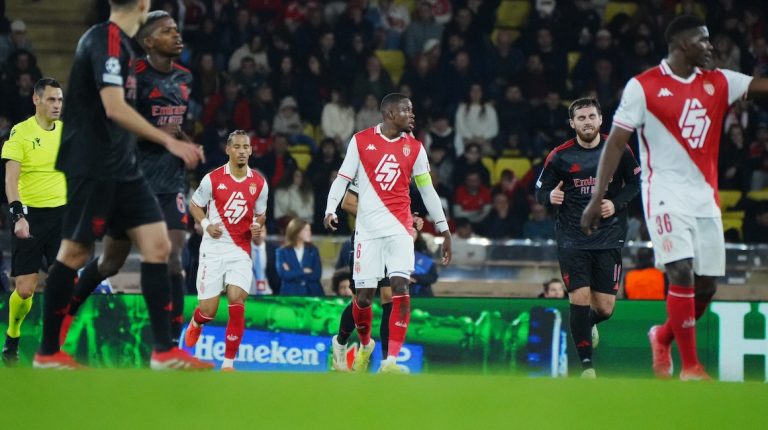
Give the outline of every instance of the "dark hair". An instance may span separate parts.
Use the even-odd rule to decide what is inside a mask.
[[[34,88],[34,92],[38,97],[42,97],[46,87],[61,88],[61,86],[59,82],[53,78],[49,77],[43,77],[35,83]]]
[[[667,27],[664,36],[666,43],[671,44],[676,36],[683,32],[704,26],[706,26],[705,22],[697,16],[693,15],[680,15],[673,19]]]
[[[481,89],[481,98],[480,103],[481,107],[480,116],[485,116],[486,112],[486,108],[485,108],[487,100],[486,98],[486,94],[485,90],[480,82],[472,82],[469,87],[466,94],[464,102],[466,106],[465,116],[469,115],[469,108],[472,103],[471,97],[472,87],[477,86]]]
[[[399,104],[402,100],[406,100],[409,98],[403,94],[399,93],[390,93],[385,96],[382,100],[380,106],[380,111],[383,113],[393,105]]]
[[[554,283],[558,283],[563,284],[563,281],[557,278],[553,278],[543,283],[543,288],[545,293],[549,291],[550,284]]]
[[[172,16],[167,12],[163,10],[154,10],[149,13],[145,22],[139,29],[135,37],[135,39],[142,47],[144,49],[143,39],[149,36],[154,29],[155,24],[160,21],[167,18],[172,18]]]
[[[228,135],[226,143],[229,145],[233,142],[234,138],[238,136],[244,136],[248,139],[250,144],[250,138],[245,130],[239,129],[232,132]]]
[[[340,285],[342,281],[347,280],[353,282],[351,273],[349,269],[345,267],[337,270],[333,274],[331,280],[331,288],[334,293],[338,295],[339,293]]]
[[[588,107],[595,107],[599,115],[602,115],[601,108],[599,101],[595,98],[587,97],[585,98],[581,98],[576,100],[571,103],[568,110],[569,112],[569,118],[573,120],[576,110]]]

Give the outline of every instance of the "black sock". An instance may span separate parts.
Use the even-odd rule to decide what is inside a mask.
[[[381,350],[383,359],[387,358],[388,351],[389,329],[389,322],[392,309],[392,302],[388,303],[382,304],[382,315],[380,329]]]
[[[183,276],[179,273],[174,274],[170,274],[171,296],[172,307],[171,320],[171,337],[175,344],[178,344],[179,339],[184,322],[184,305]]]
[[[167,351],[173,347],[170,331],[170,311],[171,307],[170,294],[170,283],[167,264],[163,263],[141,263],[141,288],[147,307],[151,324],[154,340],[154,350],[161,352]]]
[[[98,271],[98,258],[95,258],[84,267],[77,281],[74,286],[74,290],[71,298],[68,314],[74,316],[76,314],[81,306],[106,277]]]
[[[591,324],[589,319],[590,313],[590,307],[580,305],[570,304],[570,328],[580,361],[584,369],[593,368],[592,359]]]
[[[43,330],[40,348],[40,353],[44,355],[52,355],[59,351],[59,338],[62,321],[66,313],[72,294],[77,271],[65,265],[57,260],[51,267],[49,271],[44,294],[43,309]]]
[[[595,311],[594,309],[590,308],[589,317],[590,317],[591,325],[596,325],[602,322],[611,318],[612,314],[612,313],[607,316],[603,316],[603,315]]]
[[[342,345],[346,345],[348,339],[355,330],[355,325],[352,308],[352,301],[348,305],[343,311],[340,319],[340,323],[337,338],[338,343]]]

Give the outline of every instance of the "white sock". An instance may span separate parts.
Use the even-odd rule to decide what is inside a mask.
[[[225,358],[223,361],[222,366],[222,368],[231,367],[235,367],[233,366],[234,362],[234,359],[229,359]]]

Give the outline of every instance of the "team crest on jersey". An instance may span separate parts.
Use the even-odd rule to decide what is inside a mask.
[[[257,190],[257,186],[255,183],[251,183],[249,186],[249,191],[251,195],[253,195],[255,194]]]
[[[408,157],[410,155],[411,151],[410,145],[406,144],[405,144],[402,149],[404,156]]]
[[[710,96],[714,95],[715,89],[713,84],[707,81],[706,80],[703,86],[703,87],[706,93]]]

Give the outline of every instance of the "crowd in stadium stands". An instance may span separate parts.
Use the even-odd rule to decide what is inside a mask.
[[[283,230],[290,216],[310,219],[313,230],[321,233],[325,198],[352,133],[379,122],[378,103],[384,95],[395,90],[412,96],[417,124],[415,135],[425,143],[432,164],[434,181],[454,228],[459,224],[489,238],[552,238],[552,216],[532,200],[533,186],[548,152],[574,135],[568,124],[567,102],[587,94],[598,98],[603,108],[603,131],[608,133],[624,85],[631,76],[657,64],[666,53],[663,30],[676,13],[693,13],[706,18],[715,50],[715,65],[759,76],[768,76],[768,30],[763,2],[732,0],[655,0],[631,2],[600,0],[353,0],[349,1],[273,0],[157,0],[152,6],[173,13],[182,29],[186,47],[180,61],[194,72],[193,102],[186,125],[188,134],[204,146],[208,162],[191,177],[192,187],[206,171],[225,162],[224,137],[236,127],[252,135],[253,153],[250,165],[261,170],[270,182],[269,223],[274,232]],[[768,187],[768,105],[767,101],[738,101],[728,113],[721,146],[720,188],[743,194]],[[0,24],[0,53],[2,104],[0,134],[6,135],[11,125],[32,113],[31,87],[41,75],[33,49],[26,37],[26,24],[11,17]],[[766,231],[766,202],[739,199],[732,207],[742,214],[728,238],[735,241],[756,240],[745,231]],[[643,236],[641,205],[634,203],[630,239]],[[106,0],[99,1],[99,19],[106,19]]]

